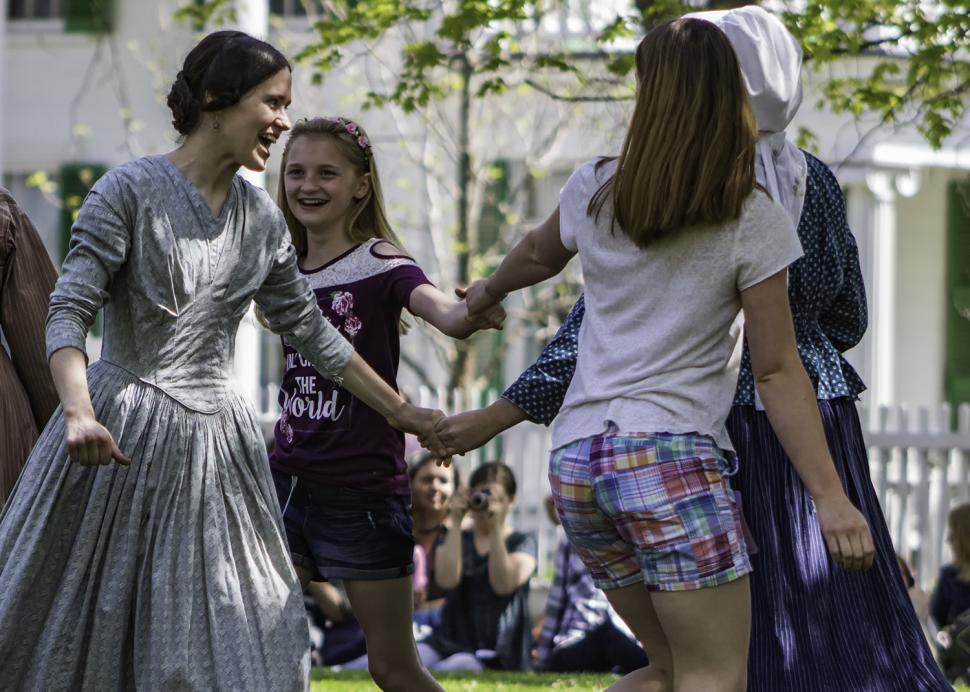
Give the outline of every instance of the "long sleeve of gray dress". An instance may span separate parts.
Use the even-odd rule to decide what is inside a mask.
[[[255,300],[271,330],[283,336],[308,360],[312,363],[318,372],[333,379],[338,379],[337,375],[349,362],[354,352],[353,346],[323,317],[308,281],[298,270],[296,253],[288,234],[284,233],[268,276],[255,296]]]
[[[48,360],[55,351],[72,346],[86,354],[85,339],[100,309],[109,298],[108,288],[113,277],[126,260],[130,246],[133,217],[126,208],[124,196],[119,193],[114,177],[104,177],[89,193],[73,227],[68,252],[49,304],[46,331]]]

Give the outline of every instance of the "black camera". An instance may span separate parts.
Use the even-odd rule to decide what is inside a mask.
[[[488,508],[490,492],[487,488],[483,490],[476,491],[469,497],[469,508],[473,511],[483,511]]]

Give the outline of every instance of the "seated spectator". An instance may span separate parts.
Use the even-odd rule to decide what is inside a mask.
[[[970,504],[963,504],[950,511],[948,522],[948,539],[953,557],[952,563],[943,566],[931,598],[930,615],[940,630],[937,636],[940,652],[940,662],[948,678],[952,681],[957,679],[970,680]]]
[[[558,672],[613,672],[623,675],[648,665],[647,657],[636,638],[610,605],[603,591],[596,587],[591,575],[578,555],[573,551],[567,538],[563,535],[558,544],[553,582],[548,596],[536,653],[536,668],[541,671]],[[551,496],[547,496],[545,505],[548,516],[556,525],[560,523]]]
[[[415,624],[433,626],[439,622],[440,609],[444,602],[445,591],[434,580],[434,559],[437,546],[446,534],[449,521],[449,503],[459,483],[459,478],[456,466],[438,466],[430,453],[424,452],[417,456],[409,466],[408,472],[411,486],[415,550],[414,590],[415,594]]]
[[[511,670],[528,670],[530,666],[531,634],[528,607],[529,580],[536,568],[537,543],[534,535],[514,531],[506,523],[515,498],[516,482],[510,467],[498,462],[489,462],[476,469],[470,478],[470,492],[454,494],[450,503],[451,524],[444,539],[435,551],[435,580],[440,587],[449,589],[441,613],[441,620],[428,638],[418,644],[422,660],[429,669],[440,671],[478,671],[488,668]],[[469,530],[460,530],[466,512],[470,513],[473,522]]]
[[[938,627],[943,628],[953,624],[959,615],[970,609],[970,504],[963,504],[950,511],[948,522],[949,528],[947,537],[954,561],[942,567],[940,575],[932,596],[930,609],[932,617]]]

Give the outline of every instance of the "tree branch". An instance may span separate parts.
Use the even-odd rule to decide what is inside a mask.
[[[630,101],[634,99],[634,95],[616,96],[609,95],[601,96],[572,96],[559,94],[527,77],[523,83],[552,99],[559,101],[577,103],[585,102],[592,103],[621,102]]]

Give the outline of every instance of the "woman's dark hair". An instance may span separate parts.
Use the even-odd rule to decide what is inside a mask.
[[[410,481],[413,482],[418,472],[437,458],[427,450],[416,454],[409,460],[407,472]],[[456,465],[452,464],[448,467],[452,470],[454,487],[460,486],[460,478],[459,471]]]
[[[219,31],[207,35],[189,53],[168,94],[167,103],[172,113],[174,127],[182,135],[188,135],[198,126],[203,112],[221,110],[237,103],[255,87],[284,68],[293,69],[283,54],[270,44],[239,31]]]
[[[494,461],[485,463],[475,469],[470,478],[469,483],[469,487],[474,488],[480,485],[488,483],[498,483],[502,485],[510,499],[514,498],[516,494],[517,486],[513,471],[508,466],[500,462]]]

